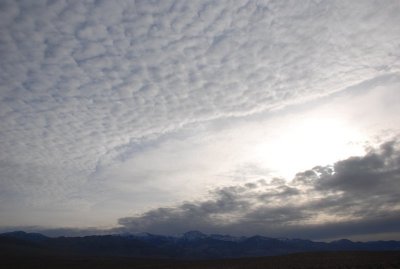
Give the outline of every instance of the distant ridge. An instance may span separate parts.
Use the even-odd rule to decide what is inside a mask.
[[[355,242],[345,239],[329,242],[317,242],[301,239],[271,238],[257,235],[249,237],[237,237],[226,235],[212,234],[208,235],[198,231],[190,231],[178,236],[166,236],[147,233],[129,234],[98,235],[79,237],[61,237],[53,238],[37,233],[28,233],[21,231],[0,234],[0,253],[9,253],[23,248],[25,254],[30,251],[34,252],[38,250],[51,253],[68,253],[82,255],[91,255],[137,257],[149,258],[154,257],[161,258],[208,259],[271,256],[293,253],[323,251],[327,252],[334,251],[400,251],[400,241],[385,241]]]
[[[10,237],[8,238],[13,238],[30,241],[37,242],[43,241],[48,239],[49,237],[39,233],[27,233],[23,231],[12,231],[14,232],[9,232],[1,234],[0,235],[1,236]]]

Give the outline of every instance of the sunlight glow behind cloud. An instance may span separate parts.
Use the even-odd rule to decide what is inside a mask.
[[[362,142],[368,138],[358,130],[349,125],[339,119],[325,118],[319,114],[319,118],[311,118],[307,116],[303,119],[296,119],[289,123],[285,126],[280,128],[280,133],[278,137],[268,139],[266,142],[254,145],[254,152],[249,154],[260,163],[265,163],[276,170],[278,176],[291,179],[298,171],[317,164],[327,164],[332,163],[336,160],[344,158],[348,156],[360,155],[365,151]]]

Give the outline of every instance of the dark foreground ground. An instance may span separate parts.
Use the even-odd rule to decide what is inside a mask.
[[[211,269],[218,268],[225,269],[247,268],[245,269],[272,268],[281,269],[294,268],[344,268],[348,269],[353,268],[400,268],[400,252],[396,251],[392,252],[330,252],[289,254],[291,255],[269,257],[216,260],[187,261],[166,259],[145,259],[114,257],[86,257],[66,255],[65,256],[43,255],[0,255],[0,268],[8,269],[21,268],[27,269],[32,268],[54,269],[75,268],[83,268],[87,269],[98,268],[108,268],[119,269],[130,268],[165,269],[169,268],[174,269],[192,268],[205,269]]]

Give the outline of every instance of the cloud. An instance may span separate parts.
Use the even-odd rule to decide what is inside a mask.
[[[261,180],[246,184],[220,188],[212,191],[210,199],[204,201],[186,202],[174,207],[166,207],[154,209],[137,216],[121,218],[119,222],[126,230],[135,231],[145,231],[161,233],[178,233],[194,229],[210,232],[224,232],[242,234],[250,234],[259,233],[270,236],[310,237],[315,239],[374,234],[388,232],[400,232],[398,228],[400,210],[399,206],[400,156],[400,144],[397,139],[381,144],[379,148],[372,148],[362,157],[351,157],[337,162],[332,166],[317,166],[312,169],[298,173],[294,179],[287,183],[281,179],[274,179],[269,181]]]
[[[231,117],[248,115],[330,94],[355,84],[387,74],[399,72],[399,1],[387,1],[384,5],[371,1],[344,3],[340,1],[322,2],[308,1],[304,3],[257,1],[101,1],[19,1],[1,0],[0,15],[0,130],[0,188],[16,199],[2,205],[10,210],[18,205],[21,210],[55,208],[86,208],[94,203],[81,190],[91,184],[91,175],[116,163],[135,149],[138,144],[178,130],[190,124]]]

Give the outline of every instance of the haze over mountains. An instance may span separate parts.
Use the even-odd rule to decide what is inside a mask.
[[[143,258],[207,259],[233,258],[244,257],[271,256],[302,252],[339,251],[400,251],[400,241],[386,241],[354,242],[346,239],[329,242],[316,242],[303,239],[271,238],[257,235],[248,237],[236,237],[228,235],[212,234],[205,234],[198,231],[190,231],[178,236],[166,236],[147,233],[135,234],[119,234],[95,236],[73,237],[48,237],[38,233],[28,233],[21,231],[0,234],[0,252],[4,255],[10,254],[15,255],[63,255],[67,254],[93,256],[117,256]]]

